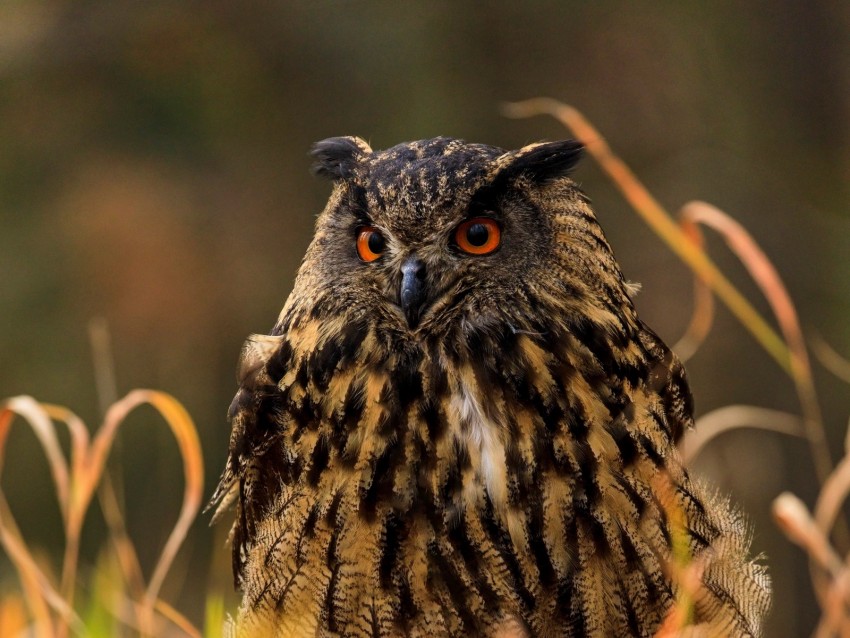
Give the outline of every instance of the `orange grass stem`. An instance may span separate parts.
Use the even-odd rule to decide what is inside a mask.
[[[559,121],[579,139],[619,189],[633,208],[678,257],[694,271],[729,309],[767,352],[794,381],[801,399],[806,427],[816,471],[822,484],[832,471],[832,463],[824,435],[807,361],[791,348],[726,277],[703,250],[695,244],[643,185],[625,163],[616,156],[597,130],[577,109],[550,98],[535,98],[505,105],[503,113],[508,117],[522,118],[545,114],[550,115]]]
[[[574,108],[549,98],[537,98],[506,105],[504,113],[509,117],[519,118],[542,114],[552,115],[573,132],[612,180],[635,210],[671,249],[681,259],[705,281],[730,310],[753,334],[765,349],[787,373],[791,374],[791,354],[780,337],[727,279],[704,251],[698,250],[679,226],[642,184],[631,170],[610,148],[600,134],[580,112]]]
[[[683,224],[700,224],[711,228],[724,238],[728,246],[743,264],[766,298],[777,321],[785,344],[791,355],[791,366],[790,375],[795,385],[802,411],[804,429],[821,483],[824,484],[833,468],[805,341],[794,305],[778,273],[768,258],[743,226],[721,210],[704,202],[694,201],[683,206],[680,213]]]
[[[203,458],[197,431],[185,408],[170,395],[152,390],[134,390],[109,408],[101,427],[92,439],[83,422],[69,410],[60,406],[39,403],[29,397],[14,397],[0,403],[0,472],[3,465],[7,435],[14,416],[19,415],[29,423],[43,447],[50,466],[63,519],[66,542],[60,589],[58,593],[37,565],[19,532],[3,493],[0,488],[0,544],[9,555],[19,574],[27,604],[35,621],[35,631],[40,636],[67,636],[69,631],[84,633],[79,617],[73,611],[74,588],[78,565],[79,541],[86,512],[96,489],[103,479],[105,465],[119,429],[125,422],[127,415],[141,405],[148,404],[158,411],[174,434],[183,462],[185,484],[181,511],[157,562],[147,587],[140,591],[136,588],[137,623],[142,635],[156,635],[155,611],[167,611],[171,620],[182,626],[188,623],[159,600],[159,591],[178,551],[200,507],[203,490]],[[61,450],[53,421],[64,422],[71,435],[70,469]],[[116,526],[114,512],[106,511],[114,535]],[[126,546],[131,550],[130,560],[137,560],[131,543],[125,535]],[[131,565],[125,571],[141,572],[137,565]],[[58,612],[55,621],[50,609]]]

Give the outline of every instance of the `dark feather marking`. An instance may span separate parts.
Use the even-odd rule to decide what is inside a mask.
[[[300,360],[295,378],[295,383],[302,387],[306,387],[309,381],[310,375],[308,359],[305,357]]]
[[[306,519],[303,524],[296,544],[295,551],[296,560],[299,564],[306,561],[306,555],[304,547],[305,542],[312,538],[315,530],[315,525],[318,518],[318,502],[309,509]]]
[[[390,512],[386,518],[381,543],[381,554],[379,562],[379,579],[382,589],[389,589],[392,583],[392,578],[397,566],[397,557],[399,546],[406,534],[406,530],[409,526],[409,519],[406,521],[401,518],[397,512]]]
[[[430,497],[434,497],[427,478],[433,470],[435,463],[435,458],[432,453],[433,447],[428,440],[423,439],[420,432],[415,432],[411,434],[414,451],[414,456],[415,460],[412,474],[416,477],[417,487],[414,498],[424,504],[427,510],[432,509],[431,500],[427,499],[420,501],[421,497],[426,494]]]
[[[479,620],[470,610],[467,602],[471,597],[468,589],[454,565],[443,553],[437,542],[431,542],[428,546],[427,555],[430,560],[429,573],[433,571],[436,578],[444,584],[453,603],[453,609],[458,615],[463,624],[466,635],[481,635],[482,629]]]
[[[361,382],[354,380],[348,387],[345,398],[343,402],[341,417],[338,427],[339,430],[352,430],[356,428],[360,422],[365,404],[364,388]]]
[[[256,416],[253,422],[254,430],[259,434],[264,435],[270,433],[279,429],[279,419],[285,404],[280,394],[275,391],[263,389],[265,390],[257,392],[255,396],[258,400],[256,411]]]
[[[592,515],[584,519],[584,520],[593,542],[596,549],[596,554],[603,559],[607,559],[610,555],[612,549],[604,527],[601,521],[596,516]]]
[[[471,467],[471,461],[468,448],[462,440],[458,439],[454,439],[453,444],[454,462],[449,464],[445,478],[441,485],[441,497],[445,503],[451,503],[455,498],[463,489],[463,475],[465,470]]]
[[[576,439],[584,439],[588,431],[588,418],[582,406],[578,402],[574,402],[569,407],[565,416],[566,424],[568,432]]]
[[[662,580],[661,572],[651,573],[641,570],[644,575],[644,581],[647,587],[647,601],[651,607],[657,607],[665,598],[669,598],[672,593],[670,587],[666,582]]]
[[[507,362],[512,361],[517,348],[518,338],[515,330],[505,324],[494,336],[494,349],[498,354],[500,358]]]
[[[556,613],[561,618],[569,617],[575,593],[575,577],[576,571],[575,567],[576,561],[570,559],[566,573],[559,578],[556,590],[556,598],[557,602]],[[573,511],[568,507],[561,512],[564,541],[565,546],[575,552],[578,547],[578,531],[575,517]]]
[[[283,376],[291,365],[293,352],[290,344],[287,340],[283,340],[278,348],[272,355],[266,363],[265,369],[270,379],[273,383],[278,384]]]
[[[538,571],[541,585],[547,589],[555,582],[555,570],[547,547],[542,535],[545,528],[544,521],[543,508],[540,495],[536,495],[531,499],[530,512],[526,525],[526,531]]]
[[[386,444],[380,454],[371,462],[372,472],[370,483],[365,490],[360,489],[360,515],[368,522],[374,521],[378,504],[391,498],[392,494],[394,476],[398,467],[404,460],[404,445]]]
[[[271,588],[277,582],[271,578],[264,586],[256,595],[253,601],[255,606],[256,604],[265,599]],[[278,605],[280,602],[278,600]]]
[[[234,584],[234,589],[240,589],[245,575],[243,571],[244,565],[242,558],[242,551],[247,541],[247,530],[248,522],[246,516],[246,509],[244,505],[244,480],[240,478],[239,485],[239,502],[237,506],[237,514],[233,532],[233,550],[231,553],[231,566]]]
[[[298,491],[293,489],[289,491],[289,495],[278,503],[275,503],[274,516],[281,519],[289,506],[296,501],[299,495]]]
[[[617,446],[622,462],[624,467],[629,467],[638,457],[638,448],[626,424],[625,418],[620,416],[604,424],[605,428],[609,433]]]
[[[495,614],[500,606],[500,599],[486,579],[480,565],[480,550],[474,546],[467,533],[467,526],[464,519],[465,515],[461,514],[456,524],[448,526],[447,537],[452,546],[460,555],[469,574],[473,580],[476,588],[484,603],[486,611],[490,614]]]
[[[625,560],[626,568],[630,571],[641,568],[642,564],[642,561],[638,552],[632,540],[624,528],[620,528],[620,544]]]
[[[710,546],[711,542],[705,535],[697,531],[690,526],[687,530],[688,535],[693,542],[694,545],[696,545],[695,552],[698,552]]]
[[[341,527],[336,520],[342,494],[341,490],[335,494],[325,515],[325,520],[331,529],[331,533],[326,556],[326,564],[330,569],[330,576],[325,596],[325,602],[322,613],[325,618],[329,632],[338,632],[336,616],[336,603],[335,599],[336,591],[339,581],[339,571],[342,565],[337,554],[339,535]]]
[[[655,498],[656,504],[656,514],[659,520],[659,529],[664,541],[665,546],[670,547],[672,546],[672,538],[670,528],[670,524],[668,519],[667,510]]]
[[[588,319],[581,319],[570,324],[570,331],[578,340],[583,345],[602,362],[603,361],[609,362],[612,358],[610,344],[606,336],[606,329],[593,323]]]
[[[391,440],[397,432],[401,424],[401,413],[397,401],[386,404],[387,408],[381,411],[380,416],[378,417],[375,429],[375,434],[383,439]]]
[[[637,387],[646,380],[648,371],[645,365],[637,364],[633,364],[628,362],[622,361],[618,367],[618,376],[631,384],[633,388]]]
[[[623,494],[627,497],[634,507],[637,515],[638,520],[642,517],[647,505],[646,500],[641,496],[624,475],[620,474],[616,474],[615,477],[617,483]]]
[[[668,421],[667,416],[659,412],[657,408],[653,405],[648,411],[650,417],[657,426],[660,431],[671,435],[672,438]]]
[[[330,452],[327,438],[324,436],[320,436],[313,449],[309,466],[306,478],[308,484],[312,487],[316,487],[319,481],[321,474],[327,466]]]
[[[650,439],[644,435],[640,434],[637,438],[643,450],[652,463],[659,468],[664,467],[664,459],[659,452],[658,452]]]
[[[667,419],[670,424],[671,434],[674,442],[678,442],[684,433],[685,429],[685,420],[689,421],[694,410],[692,393],[688,389],[683,366],[676,366],[672,371],[669,383],[661,395],[665,413],[671,416]]]
[[[310,378],[320,391],[325,391],[335,371],[345,367],[355,360],[361,344],[368,330],[368,325],[362,318],[345,323],[339,336],[326,339],[322,346],[313,351],[308,359],[308,366],[311,371]]]
[[[493,369],[491,374],[499,379],[500,385],[505,385],[506,380],[508,386],[505,393],[513,394],[515,399],[522,405],[529,406],[534,404],[534,397],[538,396],[537,391],[531,378],[529,367],[521,364],[517,362],[512,365],[498,359],[493,361]]]
[[[618,577],[618,583],[621,594],[620,599],[625,607],[627,624],[629,629],[629,635],[634,636],[641,636],[641,625],[638,616],[637,611],[621,577]]]
[[[289,530],[289,526],[287,525],[278,533],[268,548],[264,560],[264,564],[267,569],[270,565],[276,549]]]
[[[537,427],[532,438],[533,452],[540,473],[547,473],[555,470],[557,474],[561,474],[561,468],[558,462],[554,451],[552,433],[544,427]]]
[[[514,587],[522,602],[527,610],[533,610],[535,606],[535,600],[526,586],[523,575],[513,549],[511,540],[507,531],[498,523],[489,497],[485,496],[485,507],[480,518],[490,541],[496,549],[512,578]]]
[[[530,479],[530,474],[528,470],[528,464],[522,455],[518,445],[512,440],[508,440],[505,446],[505,456],[509,479],[508,503],[513,506],[520,506],[527,502],[532,487]]]
[[[568,636],[583,636],[587,635],[585,614],[582,606],[580,593],[576,585],[575,580],[576,572],[570,572],[566,578],[559,585],[558,593],[559,607],[564,611],[560,612],[569,619],[568,627],[568,631],[563,635]]]
[[[600,385],[606,388],[610,385],[610,380],[605,377],[614,377],[628,380],[634,387],[646,377],[646,370],[634,365],[626,363],[612,350],[612,344],[617,338],[601,327],[586,320],[573,323],[571,327],[571,332],[594,356],[601,366],[604,375],[597,380]],[[619,316],[619,308],[613,311],[615,316]],[[593,376],[585,375],[590,381]],[[623,340],[628,341],[622,334]]]
[[[371,225],[372,223],[369,214],[369,207],[366,189],[359,185],[351,183],[346,193],[347,212],[355,217],[363,225]]]
[[[423,402],[420,406],[420,414],[427,428],[429,439],[435,443],[439,441],[445,431],[446,421],[440,407],[431,399]]]
[[[480,361],[480,358],[488,352],[490,344],[489,338],[484,334],[482,330],[476,329],[471,329],[466,332],[466,346],[468,354],[472,355],[471,360],[473,364]]]
[[[685,508],[688,516],[688,520],[692,523],[688,529],[688,534],[700,549],[707,547],[717,538],[721,535],[721,531],[713,524],[710,518],[707,514],[704,504],[693,494],[687,484],[681,484],[676,486],[676,491],[681,494],[686,504]],[[706,528],[702,531],[694,529],[693,522],[699,522],[700,526]],[[696,511],[696,515],[692,514]]]
[[[413,598],[409,581],[405,572],[401,572],[396,576],[398,597],[398,611],[396,615],[396,623],[400,630],[402,635],[407,635],[409,632],[410,623],[416,619],[421,613]]]
[[[365,401],[363,386],[359,381],[353,380],[349,386],[341,409],[335,413],[332,424],[331,438],[330,442],[333,448],[337,453],[339,461],[342,466],[350,469],[356,461],[356,455],[345,452],[350,432],[356,429],[362,417]]]
[[[422,376],[418,369],[418,361],[416,362],[410,362],[397,368],[393,381],[394,386],[397,393],[397,404],[400,409],[405,409],[414,401],[419,399],[422,395]]]
[[[326,512],[325,511],[324,519],[328,526],[336,530],[338,526],[337,523],[337,518],[343,493],[342,490],[335,492],[333,496]]]
[[[580,482],[577,486],[583,488],[577,492],[583,493],[587,501],[587,506],[592,506],[600,501],[601,493],[597,479],[599,462],[595,456],[589,443],[585,440],[577,440],[573,442],[573,453],[579,468],[579,477]]]
[[[277,507],[280,496],[281,485],[292,485],[300,478],[303,462],[300,456],[290,459],[277,447],[262,457],[262,461],[257,478],[252,484],[251,496],[243,501],[249,509],[250,521],[258,521],[267,515],[267,512]],[[256,531],[252,528],[248,530],[250,540],[254,537]],[[295,498],[296,491],[292,489],[291,498]],[[284,505],[292,501],[285,499]]]
[[[721,583],[717,583],[712,579],[703,579],[703,585],[713,593],[719,601],[722,601],[724,607],[734,610],[735,617],[739,625],[746,629],[747,634],[752,634],[752,630],[747,622],[747,617],[742,611],[738,601],[731,594]]]
[[[303,566],[303,561],[296,561],[296,567],[292,574],[287,580],[278,597],[275,604],[276,611],[279,612],[282,608],[287,595],[290,589],[299,575]],[[274,580],[270,580],[270,584],[277,582]]]
[[[606,240],[600,233],[597,226],[593,225],[588,229],[573,232],[573,236],[585,243],[591,252],[606,255],[610,253],[610,247]]]

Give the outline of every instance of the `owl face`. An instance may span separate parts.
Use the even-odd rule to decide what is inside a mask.
[[[594,288],[594,265],[564,256],[581,244],[582,224],[599,230],[582,194],[566,176],[581,154],[581,145],[573,141],[539,144],[508,152],[494,147],[445,138],[408,143],[375,153],[359,138],[331,138],[315,145],[316,172],[336,182],[328,205],[317,221],[317,230],[296,283],[296,296],[326,317],[335,315],[370,316],[396,339],[416,339],[426,335],[440,335],[459,325],[483,327],[493,323],[515,322],[518,329],[529,327],[518,309],[525,308],[536,317],[541,283],[562,272],[565,281],[585,280],[581,288]],[[589,244],[598,255],[590,260],[605,260],[610,251],[599,233]],[[564,296],[567,290],[546,295]]]

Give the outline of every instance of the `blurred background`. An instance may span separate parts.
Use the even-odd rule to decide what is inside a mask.
[[[310,144],[331,135],[357,134],[379,149],[404,141],[446,134],[509,148],[569,135],[552,119],[508,120],[499,115],[500,102],[551,95],[581,109],[671,212],[692,198],[713,202],[745,225],[774,261],[798,306],[803,324],[847,356],[850,347],[850,4],[836,0],[666,3],[557,1],[467,3],[191,1],[3,0],[0,14],[0,397],[24,393],[69,407],[94,426],[100,418],[87,325],[104,318],[110,328],[119,396],[136,387],[160,388],[183,401],[201,431],[209,496],[224,462],[229,431],[225,413],[235,389],[234,368],[245,336],[272,328],[330,188],[308,174]],[[805,442],[772,434],[742,430],[715,440],[695,466],[741,503],[754,523],[754,552],[766,554],[776,590],[767,636],[807,636],[818,618],[803,553],[784,539],[770,519],[770,502],[782,490],[792,490],[812,505],[818,488]],[[644,285],[636,303],[645,321],[671,344],[682,334],[691,313],[691,275],[639,220],[589,158],[577,171],[628,278]],[[183,487],[181,464],[170,434],[152,413],[141,410],[124,433],[110,467],[123,480],[129,528],[148,572],[177,515]],[[791,382],[722,307],[714,331],[688,367],[699,414],[736,402],[799,412]],[[13,428],[2,484],[29,542],[57,561],[61,550],[60,520],[43,455],[28,428]],[[225,522],[211,529],[208,515],[198,519],[163,590],[163,597],[201,626],[206,591],[231,591]],[[834,455],[839,455],[850,411],[848,388],[818,367],[816,377]],[[721,241],[712,238],[708,246],[726,272],[765,314],[769,309]],[[105,538],[103,518],[94,506],[85,525],[82,568],[93,565]],[[10,563],[1,557],[0,592],[18,587]]]

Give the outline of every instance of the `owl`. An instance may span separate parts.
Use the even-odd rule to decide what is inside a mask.
[[[653,636],[683,594],[688,600],[693,636],[759,636],[769,601],[769,582],[764,567],[748,558],[750,537],[741,517],[727,501],[688,476],[675,445],[692,421],[692,401],[684,369],[672,351],[637,316],[627,284],[586,197],[569,176],[583,149],[575,140],[535,144],[513,151],[441,137],[374,151],[359,137],[338,137],[314,145],[315,171],[334,185],[285,306],[270,334],[248,339],[238,372],[239,388],[231,406],[229,458],[213,502],[221,512],[235,501],[237,513],[231,534],[234,580],[244,594],[234,629],[238,636],[586,637]],[[699,565],[701,580],[686,593],[674,565]]]

